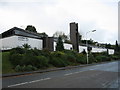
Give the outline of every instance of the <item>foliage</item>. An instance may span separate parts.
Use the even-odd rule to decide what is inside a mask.
[[[61,40],[67,41],[68,40],[68,36],[66,35],[65,34],[65,33],[60,31],[56,31],[53,35],[53,37],[59,38],[60,37],[63,39]]]
[[[9,59],[10,53],[8,52],[4,52],[0,53],[1,55],[2,53],[2,61],[1,59],[2,63],[2,71],[3,75],[5,73],[14,73],[15,71],[13,68],[13,64],[11,63]]]
[[[61,37],[59,37],[57,43],[56,47],[56,51],[63,51],[64,49],[63,42]]]
[[[89,54],[89,58],[88,56],[89,62],[87,63],[92,63],[97,62],[96,58],[91,54]]]
[[[37,68],[42,68],[50,66],[48,64],[49,60],[44,56],[37,56],[36,62],[35,65]]]
[[[77,59],[76,59],[78,63],[85,64],[87,63],[86,59],[86,55],[85,55],[81,53],[79,54],[77,54]]]
[[[19,72],[23,71],[22,72],[26,71],[30,71],[37,70],[37,68],[31,65],[26,65],[28,66],[23,65],[23,66],[18,65],[15,67],[15,71]]]
[[[76,51],[72,50],[66,50],[50,52],[50,51],[46,49],[42,50],[39,50],[35,48],[33,49],[27,49],[18,47],[13,49],[12,49],[7,57],[5,56],[3,57],[9,59],[9,65],[11,62],[11,64],[10,68],[15,70],[13,71],[19,71],[17,72],[26,71],[30,71],[44,68],[48,68],[49,66],[60,67],[64,67],[70,65],[86,64],[87,62],[86,54],[85,51],[81,53],[77,53]],[[119,52],[114,55],[108,55],[107,52],[104,52],[100,53],[90,53],[89,56],[89,63],[108,61],[111,61],[112,59],[116,60],[120,59],[120,54]]]
[[[27,49],[27,50],[31,48],[31,46],[27,44],[25,44],[24,43],[23,48]]]
[[[15,54],[11,54],[10,57],[10,61],[13,65],[14,66],[18,65],[18,64],[22,65],[22,62],[23,54],[13,53]]]
[[[100,56],[96,56],[96,58],[97,62],[108,61],[112,60],[110,58],[110,57],[103,55],[98,55]]]
[[[33,26],[32,25],[28,25],[25,30],[37,33],[36,28]]]
[[[120,46],[118,44],[117,39],[116,41],[115,50],[115,54],[119,52],[120,52]]]
[[[37,33],[41,36],[44,37],[48,37],[48,35],[44,32],[42,33]]]
[[[76,63],[77,61],[76,62],[76,57],[74,55],[70,54],[67,55],[67,60],[72,63]]]
[[[66,64],[65,61],[58,57],[54,57],[50,60],[50,64],[51,64],[56,67],[63,67],[67,66],[67,62]]]
[[[11,48],[10,55],[17,53],[20,54],[24,54],[25,53],[24,49],[20,47],[17,47],[12,49]]]
[[[67,57],[65,53],[61,51],[54,51],[56,52],[51,52],[50,61],[48,62],[54,66],[59,67],[60,67],[69,65],[69,61],[68,63],[66,56]]]
[[[86,52],[84,48],[83,51],[80,53],[86,54]]]

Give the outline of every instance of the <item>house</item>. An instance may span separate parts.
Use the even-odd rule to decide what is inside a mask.
[[[22,47],[25,43],[26,44],[30,45],[32,49],[36,48],[42,50],[44,48],[46,48],[52,50],[53,46],[53,44],[52,37],[44,37],[44,36],[37,33],[32,32],[28,31],[25,30],[17,27],[14,27],[6,31],[1,34],[2,36],[0,39],[0,40],[2,43],[2,45],[0,47],[1,50],[7,50],[20,46],[18,47]],[[49,46],[46,44],[50,43]]]

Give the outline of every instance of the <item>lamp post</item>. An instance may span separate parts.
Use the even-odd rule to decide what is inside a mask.
[[[88,45],[87,38],[87,34],[91,32],[95,32],[97,30],[91,30],[93,31],[86,32],[86,43],[87,51],[86,49],[87,53],[86,51],[87,59],[87,65],[89,63],[88,58]]]

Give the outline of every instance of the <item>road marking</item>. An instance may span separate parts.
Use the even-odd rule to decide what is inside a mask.
[[[46,78],[44,79],[36,80],[28,82],[21,83],[17,84],[7,86],[9,87],[13,87],[22,85],[26,84],[33,83],[41,81],[48,80],[52,78]]]
[[[80,72],[75,72],[75,74],[76,74]]]
[[[9,87],[13,87],[21,85],[28,84],[28,82],[24,82],[26,83],[22,83],[13,85],[7,86]]]
[[[72,75],[74,73],[67,73],[69,74],[65,74],[65,76]]]
[[[89,69],[92,70],[96,70],[94,69]]]

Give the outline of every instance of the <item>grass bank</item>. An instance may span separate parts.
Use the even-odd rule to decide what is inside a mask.
[[[15,69],[14,71],[13,66],[12,64],[9,60],[9,58],[10,52],[2,52],[2,72],[3,74],[8,73],[15,73]]]

